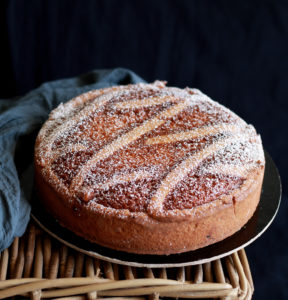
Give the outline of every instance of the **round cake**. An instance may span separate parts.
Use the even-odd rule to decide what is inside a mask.
[[[60,224],[82,237],[103,246],[118,250],[141,254],[171,254],[197,249],[222,240],[238,231],[251,217],[255,211],[260,198],[265,163],[261,139],[254,128],[228,109],[214,101],[196,89],[167,87],[165,82],[157,81],[151,84],[138,84],[114,87],[90,91],[75,98],[53,110],[40,131],[35,144],[35,186],[41,202],[48,212],[58,220]]]

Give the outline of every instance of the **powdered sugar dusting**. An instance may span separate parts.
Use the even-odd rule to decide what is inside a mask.
[[[84,201],[86,206],[109,213],[116,209],[125,211],[124,215],[131,213],[147,213],[151,215],[164,214],[168,211],[187,209],[210,202],[230,193],[242,185],[250,170],[264,168],[264,155],[260,137],[256,133],[255,129],[229,110],[195,89],[183,89],[165,87],[165,83],[157,81],[153,84],[141,84],[116,87],[90,92],[79,96],[65,104],[61,104],[50,114],[50,118],[43,127],[38,137],[35,157],[52,186],[60,192],[70,193],[72,201]]]

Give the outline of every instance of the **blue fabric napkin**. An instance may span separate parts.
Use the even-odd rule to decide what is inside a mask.
[[[33,148],[36,135],[42,125],[48,117],[50,111],[56,107],[62,102],[65,102],[77,95],[89,90],[107,87],[114,85],[122,85],[133,83],[143,82],[143,80],[130,70],[118,68],[111,70],[96,70],[89,73],[74,78],[55,81],[43,84],[38,88],[30,92],[25,96],[14,99],[0,99],[0,251],[8,247],[13,241],[15,237],[20,236],[25,232],[30,216],[30,210],[31,208],[29,203],[33,184],[33,173],[31,173],[31,166],[33,166]],[[27,170],[23,171],[23,166],[30,166]]]

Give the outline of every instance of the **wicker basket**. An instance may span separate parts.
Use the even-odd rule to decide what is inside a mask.
[[[174,298],[203,298],[240,299],[251,299],[253,291],[253,284],[248,262],[245,251],[241,250],[225,258],[216,260],[210,263],[187,267],[154,269],[148,268],[140,268],[124,266],[107,262],[84,255],[60,243],[41,230],[38,226],[31,222],[24,236],[20,238],[16,238],[10,248],[3,251],[0,255],[0,299],[17,296],[21,298],[42,299],[46,298],[61,299],[95,299],[118,300],[156,299],[165,297]]]

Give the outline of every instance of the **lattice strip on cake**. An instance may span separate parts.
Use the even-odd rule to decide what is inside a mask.
[[[195,139],[200,138],[206,135],[213,135],[221,133],[230,132],[238,132],[242,130],[242,128],[238,125],[239,126],[232,124],[218,124],[218,125],[199,128],[189,131],[184,131],[172,134],[167,135],[163,135],[147,139],[144,144],[151,145],[156,144],[173,143],[179,141]]]
[[[115,103],[115,107],[119,109],[129,109],[145,107],[149,107],[166,104],[169,103],[177,102],[180,100],[174,97],[168,96],[160,97],[162,96],[158,97],[154,97],[146,98],[139,100],[140,99],[125,101],[126,102]]]

